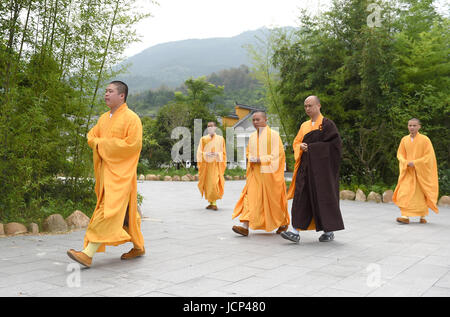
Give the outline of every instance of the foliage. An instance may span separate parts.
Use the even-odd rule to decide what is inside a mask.
[[[136,11],[135,1],[113,0],[90,1],[86,0],[13,0],[0,3],[0,97],[0,211],[0,221],[39,219],[50,212],[57,212],[67,216],[67,211],[77,208],[90,215],[95,205],[95,194],[92,189],[92,152],[87,148],[86,134],[95,122],[95,117],[104,110],[101,106],[100,87],[117,73],[110,68],[119,61],[125,48],[132,42],[138,40],[133,28],[136,22],[149,15]],[[57,176],[64,176],[63,182]]]
[[[432,139],[441,172],[449,169],[448,161],[450,148],[448,133],[450,75],[449,50],[449,19],[436,13],[431,0],[418,1],[414,0],[376,1],[381,10],[383,21],[379,27],[370,27],[367,22],[368,6],[374,1],[358,0],[334,0],[330,9],[313,18],[304,11],[300,17],[300,25],[294,33],[278,31],[269,41],[270,47],[275,47],[271,58],[272,66],[276,68],[275,84],[280,100],[278,113],[285,118],[287,135],[295,135],[303,121],[307,120],[303,107],[305,97],[316,94],[321,100],[323,114],[334,121],[338,126],[344,145],[341,179],[348,184],[395,184],[398,174],[396,151],[401,137],[407,134],[407,121],[414,116],[422,121],[422,132]]]

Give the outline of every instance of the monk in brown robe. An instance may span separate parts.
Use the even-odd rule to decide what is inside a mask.
[[[126,100],[128,88],[124,82],[114,81],[107,86],[105,94],[105,103],[111,110],[101,116],[98,122],[88,133],[88,144],[93,150],[93,158],[96,182],[95,189],[97,200],[97,204],[87,229],[84,241],[84,248],[81,252],[71,249],[67,253],[70,258],[87,267],[91,266],[93,256],[97,252],[105,252],[105,246],[116,246],[128,242],[132,242],[134,246],[131,251],[122,255],[121,259],[126,260],[145,255],[144,240],[140,229],[141,221],[137,204],[137,166],[142,146],[142,125],[139,117],[127,107]]]
[[[224,175],[227,163],[225,142],[223,137],[215,133],[217,127],[215,122],[208,122],[208,135],[201,138],[197,151],[197,163],[199,174],[199,180],[198,187],[201,194],[210,204],[205,208],[218,211],[217,200],[222,199],[224,192],[224,186],[225,182]]]
[[[341,158],[341,146],[342,142],[338,131],[333,121],[323,117],[320,110],[321,106],[319,98],[315,96],[309,96],[304,103],[306,114],[312,119],[303,123],[295,139],[293,146],[296,163],[292,181],[288,194],[288,199],[294,198],[291,211],[292,225],[292,231],[282,233],[282,237],[293,242],[298,243],[300,239],[299,231],[311,230],[324,231],[318,241],[323,242],[334,241],[334,231],[343,230],[344,226],[339,204],[339,170]]]
[[[409,217],[420,217],[420,223],[427,223],[426,217],[429,213],[429,208],[438,213],[437,201],[439,192],[437,165],[435,154],[432,143],[428,137],[419,133],[421,126],[420,121],[415,118],[408,121],[408,127],[410,134],[402,138],[398,150],[397,155],[400,173],[398,181],[393,197],[393,201],[400,209],[402,217],[397,218],[397,222],[408,225],[410,221]]]
[[[263,112],[257,112],[252,116],[253,124],[256,130],[250,137],[247,149],[247,176],[246,184],[236,205],[232,216],[233,220],[239,216],[241,225],[233,226],[232,230],[236,233],[243,236],[248,236],[249,232],[249,228],[253,230],[263,230],[270,232],[277,229],[276,233],[279,234],[288,229],[289,221],[289,216],[287,206],[286,191],[286,187],[284,175],[285,161],[285,154],[282,141],[278,133],[270,128],[267,124],[267,115]]]

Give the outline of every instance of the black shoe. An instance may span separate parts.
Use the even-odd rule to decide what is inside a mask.
[[[282,232],[280,236],[287,240],[291,241],[295,243],[299,243],[300,239],[300,235],[298,234],[293,234],[295,233],[288,231],[290,232]]]
[[[319,241],[322,242],[330,242],[334,240],[334,233],[332,232],[328,232],[330,233],[325,233],[320,236]]]

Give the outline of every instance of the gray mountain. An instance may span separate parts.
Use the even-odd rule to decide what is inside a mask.
[[[130,91],[134,93],[140,91],[159,88],[163,85],[172,88],[179,87],[187,78],[194,77],[205,76],[217,71],[242,65],[250,65],[250,61],[244,45],[253,44],[256,40],[255,36],[261,36],[264,29],[259,29],[254,31],[248,31],[234,37],[228,38],[193,39],[166,43],[153,46],[126,60],[121,64],[129,65],[126,73],[120,75],[118,79],[125,81],[130,87]]]

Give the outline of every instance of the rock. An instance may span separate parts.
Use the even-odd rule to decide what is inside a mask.
[[[156,175],[152,174],[149,174],[145,176],[145,180],[149,181],[153,181],[156,180]]]
[[[381,195],[377,193],[372,191],[372,193],[371,191],[367,197],[367,201],[379,203],[383,202],[382,201],[382,197]]]
[[[155,180],[158,181],[163,180],[163,177],[160,175],[156,175]]]
[[[172,181],[181,181],[181,180],[180,176],[176,175],[172,177]]]
[[[140,182],[141,181],[144,181],[145,180],[145,176],[141,174],[139,177]]]
[[[5,235],[4,228],[4,226],[1,222],[0,225],[0,236],[1,236]]]
[[[439,206],[448,207],[450,206],[450,197],[448,196],[442,196],[439,200],[438,204]]]
[[[14,223],[9,223],[4,226],[4,233],[7,235],[13,235],[27,233],[28,231],[26,227],[22,224],[13,222]]]
[[[342,190],[340,193],[340,199],[343,200],[355,200],[356,195],[353,191],[349,190]]]
[[[226,174],[225,179],[229,181],[234,179],[232,177],[232,176],[227,175]]]
[[[236,180],[240,180],[240,176],[234,176],[233,179]]]
[[[39,228],[38,224],[34,223],[31,223],[29,226],[29,232],[32,234],[38,234],[39,232]]]
[[[246,179],[246,175],[241,175],[240,178],[241,180],[245,180]]]
[[[194,175],[194,181],[199,181],[199,175],[197,174],[198,175]]]
[[[58,214],[54,214],[45,219],[42,226],[43,226],[43,231],[48,232],[63,232],[68,231],[68,227],[66,222],[62,216],[62,215]]]
[[[90,218],[84,214],[84,213],[78,210],[75,210],[70,216],[66,218],[66,222],[69,229],[76,229],[87,228],[90,221]]]
[[[356,193],[355,200],[356,201],[361,201],[365,202],[366,201],[366,197],[363,191],[359,189],[358,189]]]
[[[185,175],[188,177],[190,181],[195,181],[195,177],[193,175],[189,174]]]
[[[181,181],[188,182],[192,180],[186,175],[185,175],[181,177]]]
[[[383,193],[383,203],[392,203],[392,199],[394,192],[392,190],[388,190]]]
[[[170,176],[165,176],[164,179],[164,181],[172,181],[172,177]]]

